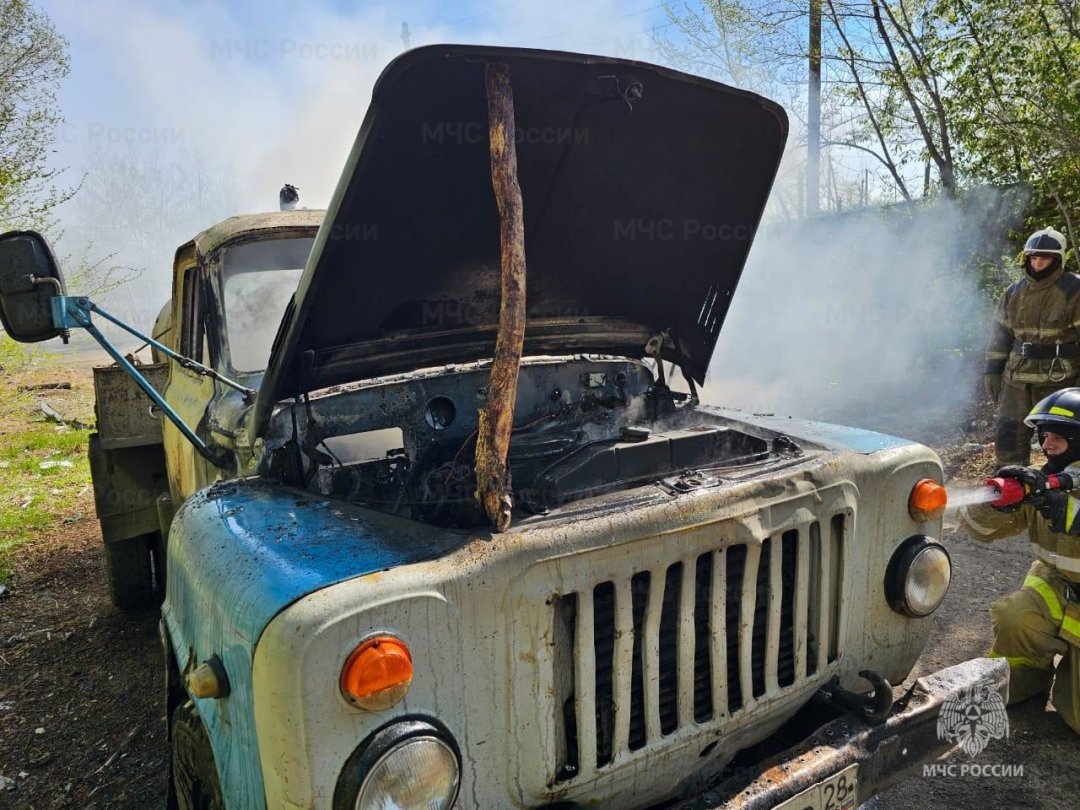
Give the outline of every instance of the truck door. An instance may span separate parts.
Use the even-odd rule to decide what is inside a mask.
[[[190,253],[188,261],[177,268],[174,281],[173,302],[173,323],[178,330],[177,343],[179,353],[205,365],[214,366],[210,336],[212,309],[208,302],[209,284],[205,270]],[[220,472],[199,455],[190,443],[169,420],[163,420],[163,437],[173,506],[178,507],[187,497],[215,480]],[[208,436],[205,427],[208,406],[215,394],[215,382],[210,378],[183,367],[174,361],[170,363],[169,383],[164,396],[183,421],[205,440]]]

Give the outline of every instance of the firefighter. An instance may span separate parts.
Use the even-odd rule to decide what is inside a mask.
[[[1016,703],[1045,692],[1053,685],[1051,701],[1063,720],[1080,734],[1080,467],[1065,469],[1080,461],[1080,388],[1072,387],[1058,391],[1038,402],[1025,421],[1034,430],[1049,461],[1040,469],[1011,465],[998,469],[995,476],[1016,478],[1024,485],[1029,495],[1019,504],[996,508],[986,503],[963,508],[960,514],[962,526],[977,540],[990,541],[1015,535],[1027,530],[1036,558],[1019,590],[991,604],[990,612],[995,639],[989,656],[1007,658],[1011,672],[1009,703]],[[1048,474],[1057,474],[1065,480],[1063,488],[1048,490]],[[1061,659],[1055,674],[1054,661],[1060,655]]]
[[[1023,255],[1024,276],[1006,289],[999,300],[994,316],[987,348],[984,381],[987,393],[998,406],[995,434],[995,451],[998,465],[1025,465],[1029,463],[1032,432],[1022,421],[1034,404],[1056,390],[1076,384],[1080,365],[1080,277],[1064,271],[1066,243],[1064,236],[1051,227],[1032,234],[1025,244]]]

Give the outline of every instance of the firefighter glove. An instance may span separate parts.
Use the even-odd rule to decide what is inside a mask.
[[[1068,491],[1077,488],[1078,480],[1075,475],[1063,472],[1057,473],[1057,475],[1059,482],[1058,490]]]
[[[1002,375],[990,373],[983,376],[984,387],[987,395],[995,404],[999,399],[1002,391]]]
[[[1048,491],[1047,476],[1040,470],[1019,465],[1007,465],[998,469],[993,473],[993,477],[1017,479],[1024,487],[1026,493],[1022,501],[1038,509],[1043,502],[1044,496]],[[1019,507],[1018,503],[1000,507],[1001,511],[1009,512],[1016,511]]]

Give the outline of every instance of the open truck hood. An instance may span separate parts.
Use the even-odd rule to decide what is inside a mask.
[[[662,355],[701,383],[756,230],[784,147],[788,123],[781,107],[759,96],[701,78],[638,62],[557,52],[472,46],[430,46],[402,54],[383,72],[295,294],[279,329],[258,399],[256,423],[264,423],[276,401],[335,384],[453,362],[473,361],[493,355],[500,299],[499,217],[492,188],[484,66],[489,61],[507,62],[513,89],[519,178],[523,199],[527,276],[525,355],[595,353],[643,357],[648,339],[667,331]]]

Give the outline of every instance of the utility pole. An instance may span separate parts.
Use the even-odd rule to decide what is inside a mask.
[[[806,193],[806,216],[815,216],[819,211],[820,178],[821,94],[821,31],[822,9],[821,0],[810,0],[809,11],[809,58],[807,136]]]

